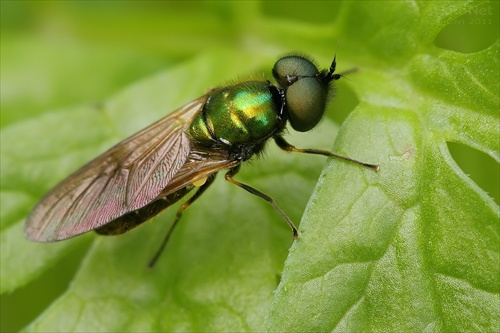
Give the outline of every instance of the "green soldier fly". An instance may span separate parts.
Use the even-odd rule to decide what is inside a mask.
[[[267,81],[247,81],[214,89],[118,144],[65,179],[47,194],[33,209],[26,220],[25,233],[28,239],[40,242],[49,242],[63,240],[93,230],[102,235],[115,235],[124,233],[156,215],[182,198],[195,188],[194,194],[179,207],[177,215],[151,265],[155,262],[185,210],[207,190],[220,170],[229,169],[225,174],[226,180],[267,201],[275,208],[292,229],[294,240],[298,237],[297,228],[271,197],[252,187],[234,179],[240,168],[242,162],[249,160],[263,150],[268,140],[272,138],[279,147],[286,151],[320,155],[345,160],[377,171],[379,166],[362,162],[319,149],[301,149],[289,144],[282,136],[288,121],[296,131],[305,132],[314,128],[322,119],[333,82],[341,78],[342,74],[335,74],[336,56],[332,62],[330,68],[320,71],[307,57],[296,55],[287,55],[277,61],[271,71],[278,84],[274,85]]]

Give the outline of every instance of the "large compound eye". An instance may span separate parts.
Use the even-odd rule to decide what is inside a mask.
[[[325,109],[327,98],[327,91],[323,85],[322,86],[316,77],[306,77],[300,79],[287,89],[285,99],[290,123],[293,128],[298,131],[303,132],[309,131],[317,125],[323,116]]]
[[[291,126],[296,130],[301,132],[305,132],[310,130],[317,125],[323,116],[327,99],[329,80],[321,80],[317,67],[310,61],[300,56],[287,56],[278,60],[273,69],[273,75],[283,89],[285,89],[285,96],[286,108]]]

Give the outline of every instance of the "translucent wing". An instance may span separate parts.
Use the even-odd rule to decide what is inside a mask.
[[[159,197],[163,197],[175,192],[187,186],[192,184],[198,180],[205,178],[223,169],[229,169],[241,163],[239,160],[231,159],[227,151],[204,148],[194,146],[191,150],[190,154],[182,168],[181,168],[171,180],[169,184],[159,196]]]
[[[201,180],[207,180],[212,175],[224,168],[231,168],[241,163],[239,159],[232,158],[228,152],[222,149],[198,147],[195,143],[192,147],[190,154],[185,163],[182,167],[158,197],[143,207],[139,209],[121,216],[99,228],[95,229],[96,232],[103,235],[115,235],[124,233],[148,220],[179,200],[197,186],[193,183],[204,184]]]
[[[51,191],[37,204],[28,217],[25,230],[26,236],[31,240],[45,242],[65,239],[97,228],[127,213],[147,205],[161,194],[187,161],[191,151],[191,144],[185,130],[203,106],[207,96],[203,96],[118,144],[77,171],[64,180]]]

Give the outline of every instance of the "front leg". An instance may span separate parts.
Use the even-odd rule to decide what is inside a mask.
[[[379,169],[379,165],[371,164],[352,159],[348,157],[343,156],[333,153],[329,151],[317,149],[313,149],[305,148],[307,149],[297,148],[290,144],[281,136],[275,136],[274,139],[277,145],[282,149],[286,151],[303,153],[321,155],[325,156],[344,160],[353,163],[378,171]]]

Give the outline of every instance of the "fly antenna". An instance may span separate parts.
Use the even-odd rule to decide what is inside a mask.
[[[334,57],[329,69],[328,73],[326,75],[327,80],[330,81],[337,80],[341,78],[343,76],[340,74],[335,74],[336,66],[336,56],[338,48],[338,44],[337,42],[337,47],[335,51]]]

